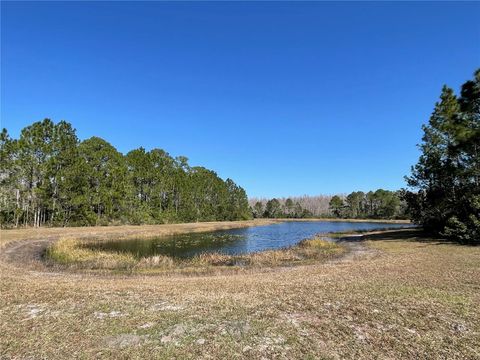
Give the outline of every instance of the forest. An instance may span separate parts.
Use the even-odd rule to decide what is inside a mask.
[[[254,198],[249,200],[252,210],[253,216],[257,218],[310,218],[314,217],[331,218],[370,219],[403,219],[407,218],[406,209],[406,204],[403,198],[403,191],[392,191],[380,189],[365,193],[361,191],[353,192],[347,195],[339,195],[329,196],[325,195],[313,196],[307,196],[287,198],[259,199]]]
[[[279,202],[278,207],[275,201],[270,205],[273,205],[272,210],[279,208],[279,211],[283,214],[285,218],[314,217],[328,217],[330,213],[329,206],[329,202],[332,196],[330,195],[305,195],[301,196],[281,197],[274,198]],[[250,197],[249,202],[253,216],[257,218],[268,217],[265,213],[267,202],[275,200],[270,198]]]
[[[254,201],[250,200],[251,206],[251,211],[255,219],[256,218],[307,218],[315,216],[312,212],[302,206],[298,201],[294,202],[291,198],[281,199],[274,198],[269,200],[263,199],[255,199]]]
[[[361,191],[352,192],[343,198],[337,195],[332,197],[329,204],[331,212],[335,217],[344,218],[354,218],[391,219],[406,219],[407,217],[405,200],[403,200],[402,191],[392,191],[381,189],[365,193]]]
[[[156,224],[176,222],[239,220],[251,218],[246,192],[230,179],[224,181],[214,171],[201,167],[190,167],[186,156],[173,157],[163,150],[155,149],[148,151],[141,147],[133,150],[124,155],[104,139],[93,137],[80,142],[71,124],[65,121],[54,123],[49,118],[24,127],[18,139],[12,139],[4,128],[0,136],[0,218],[2,227],[35,226],[68,226],[126,224]]]

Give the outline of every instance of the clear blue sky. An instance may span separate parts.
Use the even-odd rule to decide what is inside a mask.
[[[346,192],[379,188],[396,189],[405,186],[403,178],[418,158],[417,144],[421,137],[421,124],[427,121],[443,84],[447,83],[456,90],[480,65],[480,3],[379,3],[285,3],[240,3],[82,2],[1,2],[1,123],[15,138],[24,126],[47,117],[55,121],[64,119],[73,123],[81,140],[99,135],[124,153],[136,147],[163,148],[174,156],[185,154],[193,165],[201,165],[213,169],[223,178],[230,177],[245,188],[250,196],[279,196]]]

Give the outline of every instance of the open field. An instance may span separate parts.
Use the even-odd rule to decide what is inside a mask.
[[[38,259],[29,257],[44,245],[26,246],[41,241],[52,241],[62,236],[90,237],[94,231],[98,237],[118,236],[120,232],[138,237],[138,232],[148,235],[163,228],[159,226],[155,230],[144,227],[82,228],[2,231],[0,262],[1,279],[0,286],[0,358],[259,358],[323,358],[328,359],[351,358],[445,358],[474,359],[480,357],[480,247],[461,246],[423,237],[417,230],[401,230],[365,235],[366,242],[354,243],[362,250],[349,253],[343,258],[311,265],[210,276],[151,276],[101,275],[45,271]],[[166,225],[162,231],[207,231],[204,224]]]

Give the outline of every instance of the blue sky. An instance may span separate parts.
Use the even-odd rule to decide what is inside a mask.
[[[250,196],[278,196],[339,193],[380,188],[395,189],[405,186],[403,178],[418,158],[417,144],[421,137],[421,124],[427,121],[443,84],[448,84],[456,90],[480,65],[480,3],[438,2],[412,3],[372,2],[368,3],[282,2],[206,3],[118,2],[1,2],[1,123],[15,138],[24,126],[47,117],[57,121],[64,119],[73,123],[81,140],[99,135],[124,153],[136,147],[163,148],[174,156],[186,155],[192,164],[214,169],[223,178],[229,177],[245,188]]]

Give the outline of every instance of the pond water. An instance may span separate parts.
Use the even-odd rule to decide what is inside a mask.
[[[146,257],[156,255],[166,255],[175,257],[186,258],[202,253],[217,252],[232,255],[251,253],[271,249],[276,249],[291,246],[306,238],[310,238],[319,233],[360,230],[389,229],[412,227],[408,224],[398,224],[371,222],[349,222],[315,221],[308,222],[294,221],[269,225],[201,233],[194,233],[146,239],[137,239],[105,241],[86,244],[88,248],[107,251],[131,253],[138,257]]]

